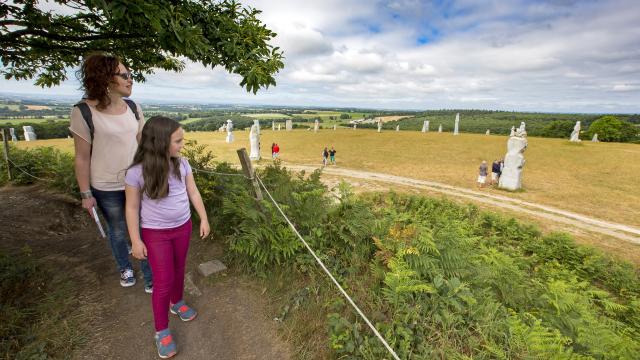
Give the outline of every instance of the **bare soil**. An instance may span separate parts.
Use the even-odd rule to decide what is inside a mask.
[[[70,295],[82,299],[82,312],[89,317],[85,345],[70,356],[77,359],[158,359],[153,339],[154,334],[150,295],[144,293],[141,278],[134,287],[122,288],[119,284],[119,275],[106,240],[100,237],[92,220],[75,199],[51,193],[38,187],[6,187],[0,189],[0,217],[3,227],[0,237],[0,246],[3,250],[14,251],[28,245],[35,256],[59,271],[67,273],[77,284],[78,293]],[[185,294],[185,300],[198,310],[200,316],[191,322],[183,323],[171,314],[170,324],[179,352],[176,359],[292,359],[291,346],[278,337],[278,325],[270,314],[268,300],[264,297],[257,281],[231,272],[224,275],[205,279],[196,272],[197,263],[215,258],[221,258],[223,254],[222,246],[214,241],[204,242],[193,233],[187,271],[202,295]]]

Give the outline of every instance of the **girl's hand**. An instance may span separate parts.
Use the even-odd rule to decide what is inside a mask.
[[[132,255],[136,258],[142,260],[146,259],[147,255],[147,249],[143,242],[141,241],[137,241],[132,243]]]
[[[206,221],[201,221],[200,226],[200,235],[202,239],[206,238],[209,235],[210,231],[210,227],[208,222]]]

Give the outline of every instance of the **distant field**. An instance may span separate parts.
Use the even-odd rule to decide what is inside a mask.
[[[45,122],[51,120],[58,122],[59,121],[64,121],[68,122],[69,118],[60,119],[56,117],[52,117],[48,118],[42,119],[35,118],[13,119],[0,118],[0,127],[5,126],[9,123],[14,124],[12,125],[17,125],[25,123],[36,123]]]
[[[321,131],[317,133],[301,130],[291,132],[263,130],[261,139],[263,162],[270,162],[269,145],[273,142],[280,144],[282,160],[286,163],[320,165],[323,146],[335,146],[338,166],[434,181],[474,189],[479,164],[483,160],[490,162],[505,155],[507,137],[472,134],[461,134],[455,137],[450,133],[422,133],[415,131],[387,131],[338,129]],[[583,142],[577,145],[561,139],[529,137],[529,146],[525,153],[526,162],[523,181],[524,192],[508,193],[512,197],[550,205],[603,219],[640,227],[640,187],[637,182],[640,177],[640,145],[617,143],[599,143]],[[237,131],[235,143],[225,144],[225,133],[207,132],[188,132],[186,136],[210,147],[220,160],[238,163],[236,150],[241,147],[249,148],[248,131]],[[58,139],[29,143],[21,142],[19,146],[56,146],[67,151],[72,151],[72,140]],[[486,189],[482,191],[505,194],[502,190]]]
[[[26,105],[27,110],[50,110],[51,108],[52,107],[41,105]]]
[[[182,124],[187,124],[201,120],[203,118],[190,118],[188,119],[186,119],[179,122]]]
[[[257,114],[242,114],[242,116],[250,117],[252,118],[269,120],[274,119],[281,119],[290,118],[292,117],[286,114],[274,113],[259,113]]]

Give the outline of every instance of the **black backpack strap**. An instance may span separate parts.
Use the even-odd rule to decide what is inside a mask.
[[[89,105],[82,101],[75,104],[74,103],[74,107],[78,107],[80,111],[82,116],[89,128],[90,132],[91,141],[93,142],[94,134],[94,125],[92,119],[92,114]]]
[[[140,117],[138,112],[136,103],[134,101],[130,99],[123,99],[127,104],[134,114],[136,119],[136,121],[140,122]]]

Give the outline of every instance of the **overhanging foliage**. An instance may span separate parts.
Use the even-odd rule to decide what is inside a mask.
[[[193,0],[178,1],[84,0],[77,1],[55,0],[55,11],[42,9],[43,5],[36,1],[17,1],[0,3],[0,57],[4,67],[1,71],[5,78],[20,80],[36,78],[35,83],[42,87],[57,85],[67,78],[66,68],[79,66],[83,56],[94,51],[108,52],[119,56],[133,72],[136,81],[144,81],[144,75],[152,73],[154,68],[180,72],[185,66],[183,58],[209,67],[222,66],[229,72],[242,76],[240,85],[255,93],[260,88],[275,84],[274,75],[284,66],[282,52],[268,43],[276,34],[267,28],[257,17],[259,10],[243,7],[233,0],[215,1]]]

